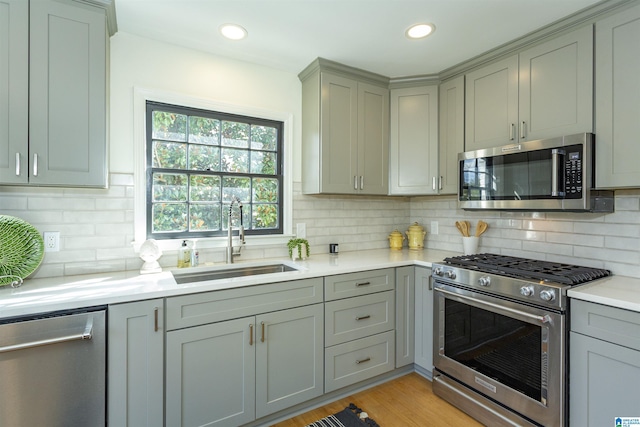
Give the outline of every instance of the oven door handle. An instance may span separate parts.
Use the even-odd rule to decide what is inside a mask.
[[[487,306],[499,310],[504,311],[528,318],[539,322],[543,324],[551,322],[551,317],[547,315],[541,316],[535,315],[518,310],[485,301],[478,301],[477,299],[439,288],[435,288],[435,291],[451,296],[471,302],[475,306]]]

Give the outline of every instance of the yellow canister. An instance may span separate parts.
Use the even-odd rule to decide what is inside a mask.
[[[409,249],[414,250],[424,249],[424,239],[426,235],[426,232],[422,226],[417,223],[419,222],[414,222],[408,229],[406,233],[408,241]]]
[[[403,246],[403,242],[405,238],[403,234],[396,229],[397,230],[392,231],[388,237],[389,241],[390,249],[395,250],[401,250]]]

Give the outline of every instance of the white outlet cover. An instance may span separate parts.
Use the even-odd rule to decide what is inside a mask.
[[[60,232],[44,232],[43,235],[44,244],[44,248],[45,252],[58,252],[59,250]]]

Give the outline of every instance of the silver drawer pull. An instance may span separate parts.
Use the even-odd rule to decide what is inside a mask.
[[[371,360],[371,358],[370,357],[366,357],[366,358],[358,360],[356,360],[356,364],[359,364],[367,362]]]
[[[366,316],[357,316],[355,319],[356,321],[368,319],[372,316],[368,315],[364,315]]]
[[[356,287],[365,286],[372,284],[369,282],[362,282],[360,283],[356,283]]]
[[[15,162],[16,162],[15,173],[16,176],[20,176],[20,162],[21,160],[20,153],[16,153],[16,157]]]
[[[27,349],[35,347],[49,345],[78,340],[91,340],[93,337],[93,318],[89,317],[85,326],[84,332],[76,334],[34,341],[23,343],[0,347],[0,353],[8,352]]]

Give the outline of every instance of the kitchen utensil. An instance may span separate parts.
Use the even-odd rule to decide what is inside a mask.
[[[44,241],[38,230],[30,224],[23,220],[12,216],[0,215],[0,286],[6,285],[14,282],[18,276],[21,280],[25,278],[38,268],[44,256]]]
[[[475,237],[478,237],[484,233],[488,228],[488,224],[485,222],[481,220],[479,220],[476,227]]]
[[[469,221],[456,221],[456,226],[461,233],[463,237],[470,237],[470,230],[471,226]]]
[[[466,232],[462,223],[463,222],[457,221],[455,223],[457,229],[459,230],[463,237],[466,237]]]

